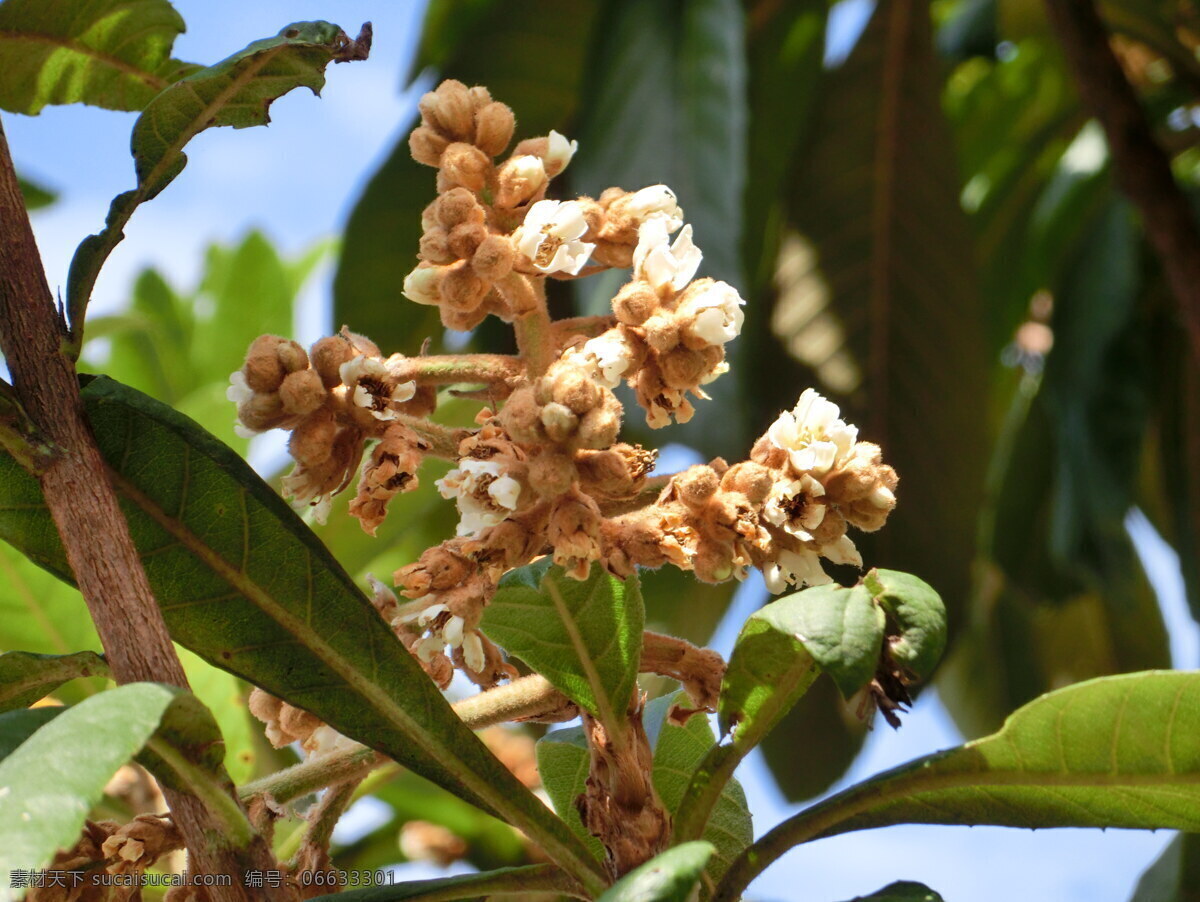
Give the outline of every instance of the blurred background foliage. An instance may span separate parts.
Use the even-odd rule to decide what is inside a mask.
[[[1138,509],[1180,554],[1192,613],[1200,613],[1200,370],[1135,212],[1114,186],[1103,134],[1085,113],[1039,2],[1029,0],[846,0],[525,0],[519,17],[502,0],[430,0],[416,61],[400,83],[449,77],[484,85],[516,110],[520,137],[557,130],[580,141],[582,151],[557,185],[558,197],[666,182],[676,191],[705,255],[703,273],[733,282],[747,300],[746,330],[734,347],[733,368],[687,426],[651,435],[636,415],[625,424],[630,441],[684,441],[706,457],[744,458],[754,438],[810,384],[838,402],[901,474],[900,504],[888,528],[862,545],[868,563],[915,572],[939,589],[950,611],[953,646],[937,678],[938,692],[966,737],[990,731],[1014,708],[1052,688],[1106,673],[1171,666],[1167,630],[1127,527]],[[293,333],[294,299],[317,264],[336,253],[332,328],[345,323],[392,351],[508,349],[509,330],[485,326],[468,336],[445,334],[433,308],[402,302],[398,287],[414,264],[422,210],[433,195],[433,172],[413,162],[402,139],[362,189],[340,242],[284,261],[260,233],[209,251],[200,284],[184,291],[150,270],[136,280],[127,311],[90,324],[89,364],[183,409],[241,452],[223,390],[242,355],[221,334]],[[1114,0],[1099,4],[1116,51],[1184,190],[1195,194],[1200,173],[1200,13],[1186,0]],[[394,860],[399,826],[419,816],[468,839],[468,861],[486,867],[522,861],[527,851],[509,829],[411,775],[386,771],[363,787],[387,806],[381,827],[335,853],[342,868],[374,867]],[[863,743],[864,729],[827,681],[818,684],[765,744],[766,761],[791,800],[817,795],[844,773]],[[98,646],[78,596],[7,549],[0,549],[0,647],[59,653]],[[320,534],[354,576],[387,575],[453,531],[453,509],[437,497],[429,471],[416,492],[399,497],[375,540],[336,511]],[[737,587],[699,585],[686,575],[664,572],[646,578],[649,627],[708,642]],[[189,675],[222,721],[235,780],[263,773],[280,761],[248,727],[243,707],[218,704],[221,695],[246,691],[231,677],[189,657]],[[596,311],[623,277],[594,279],[551,298],[559,315]],[[871,12],[852,48],[827,47],[830,15]],[[1182,845],[1160,866],[1181,874]],[[30,184],[30,202],[51,203],[52,195]],[[442,415],[463,421],[467,410],[451,402]]]

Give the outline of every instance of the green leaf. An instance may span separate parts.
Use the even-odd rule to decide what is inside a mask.
[[[1142,874],[1129,902],[1196,902],[1200,897],[1200,834],[1185,833],[1178,835],[1170,842],[1162,853]]]
[[[1099,827],[1200,830],[1200,746],[1194,740],[1200,729],[1200,672],[1145,672],[1097,679],[1047,694],[1012,714],[1000,732],[957,748],[918,759],[858,784],[788,819],[751,846],[730,870],[713,899],[734,899],[756,875],[794,845],[846,832],[904,823],[1054,827]]]
[[[510,4],[486,0],[464,4],[455,0],[434,0],[429,6],[413,72],[432,66],[441,78],[456,78],[469,85],[487,85],[495,99],[512,106],[518,120],[517,140],[544,135],[552,128],[574,137],[570,125],[580,98],[579,87],[599,4],[596,0],[578,0],[566,4],[552,0],[524,0],[521,16],[512,15]],[[398,293],[405,276],[416,266],[422,211],[435,197],[435,171],[412,160],[405,131],[357,200],[347,224],[334,283],[334,320],[371,337],[385,350],[416,354],[427,337],[439,342],[444,332],[437,309],[409,302]]]
[[[691,716],[682,727],[668,720],[668,712],[675,704],[689,705],[686,693],[678,692],[652,701],[645,707],[644,722],[654,752],[652,778],[656,790],[665,808],[674,816],[685,794],[693,772],[716,742],[715,737],[706,716]],[[715,849],[704,871],[712,881],[718,880],[732,862],[753,840],[752,820],[743,789],[736,779],[730,778],[725,784],[701,837]]]
[[[590,59],[579,129],[580,150],[568,171],[573,189],[595,196],[612,185],[632,190],[659,183],[667,184],[676,194],[705,257],[699,274],[743,286],[740,244],[746,161],[746,72],[744,42],[745,10],[737,0],[694,0],[681,4],[672,0],[617,0],[609,4]],[[736,370],[706,388],[715,400],[699,403],[692,422],[672,429],[673,439],[736,459],[743,457],[750,438],[742,405],[735,404],[738,380]],[[642,424],[626,425],[632,440],[648,440],[649,432]],[[619,288],[620,280],[603,282],[603,289]],[[604,289],[602,301],[607,302],[611,295]]]
[[[494,757],[450,709],[444,698],[383,622],[360,591],[302,521],[242,460],[181,414],[103,376],[90,382],[83,392],[85,407],[103,457],[109,463],[132,533],[172,637],[207,660],[314,714],[340,731],[361,740],[466,799],[480,803],[522,829],[581,880],[596,881],[589,870],[597,867],[580,843]],[[69,569],[36,483],[9,458],[0,458],[0,536],[61,577],[69,579]]]
[[[92,676],[108,676],[110,670],[103,658],[91,651],[59,656],[15,651],[0,654],[0,712],[27,707],[52,692],[60,685],[76,678]]]
[[[723,736],[732,735],[732,740],[713,747],[696,768],[675,818],[675,840],[690,840],[701,836],[724,787],[739,763],[806,691],[820,673],[820,669],[783,615],[795,608],[793,595],[792,603],[777,611],[779,601],[757,611],[746,621],[736,642],[722,684],[718,713]]]
[[[796,252],[791,275],[771,315],[787,340],[812,306],[825,310],[840,329],[857,376],[838,386],[849,401],[844,411],[864,439],[882,445],[884,459],[901,474],[900,502],[884,531],[856,539],[867,561],[920,574],[938,587],[950,610],[952,631],[970,588],[976,523],[987,456],[986,433],[990,365],[983,337],[984,308],[976,281],[971,229],[959,204],[960,186],[952,141],[940,107],[941,69],[932,47],[929,3],[913,0],[879,3],[848,59],[821,82],[810,153],[796,159],[791,200],[793,223],[809,242],[805,253]],[[761,422],[769,422],[781,406],[795,404],[795,384],[781,382],[773,393],[758,396]]]
[[[177,646],[176,648],[193,694],[209,708],[219,727],[224,744],[224,765],[234,783],[240,785],[254,778],[256,771],[255,733],[261,734],[262,726],[248,711],[241,681],[232,674],[213,666],[188,649]]]
[[[509,895],[571,893],[578,887],[561,870],[548,865],[532,865],[524,867],[505,868],[474,874],[380,886],[315,897],[314,902],[408,902],[447,902],[451,900],[499,897]]]
[[[186,29],[183,19],[167,0],[8,0],[0,5],[0,70],[6,74],[0,82],[0,109],[33,115],[49,104],[84,103],[117,110],[140,110],[188,68],[169,57],[175,37]]]
[[[888,646],[892,661],[904,668],[915,681],[927,679],[941,660],[946,644],[946,616],[944,604],[935,590],[920,578],[910,574],[891,570],[873,569],[863,579],[862,585],[870,591],[873,601],[888,617]]]
[[[74,842],[90,809],[100,800],[106,783],[120,766],[149,744],[153,748],[147,759],[160,778],[173,773],[208,802],[221,793],[220,744],[215,725],[201,704],[187,692],[159,684],[134,683],[102,693],[56,715],[0,762],[0,807],[0,871],[44,868],[59,848],[67,848]],[[225,808],[210,812],[229,815],[220,820],[224,841],[234,848],[246,845],[255,833],[231,796],[225,795]]]
[[[687,902],[698,883],[702,872],[714,848],[707,842],[689,842],[674,847],[627,874],[602,894],[596,902]]]
[[[595,566],[586,581],[580,582],[568,577],[563,569],[547,558],[504,575],[492,603],[486,608],[480,626],[483,632],[547,679],[562,692],[599,719],[613,735],[623,734],[626,713],[637,678],[645,613],[636,574],[622,582]]]
[[[50,206],[56,201],[58,196],[56,192],[40,184],[18,175],[18,185],[27,210],[32,211]]]
[[[862,584],[851,589],[831,584],[808,588],[773,602],[758,613],[776,632],[797,638],[824,672],[828,672],[844,696],[848,699],[871,680],[877,668],[884,635],[885,613],[875,603],[870,590]]]
[[[37,730],[66,709],[59,706],[45,706],[37,708],[21,708],[0,714],[0,761],[6,758]]]
[[[944,902],[941,895],[922,884],[911,881],[897,881],[867,896],[856,897],[852,902]]]
[[[298,87],[306,87],[318,95],[325,82],[324,69],[331,62],[363,58],[369,45],[350,40],[340,28],[325,21],[295,23],[282,29],[278,35],[254,43],[218,64],[192,73],[155,96],[134,124],[131,147],[137,175],[137,187],[113,199],[103,232],[85,238],[73,256],[67,283],[67,306],[72,324],[78,332],[97,276],[108,255],[123,238],[123,228],[139,204],[156,196],[181,172],[188,161],[182,149],[199,132],[218,125],[242,128],[269,123],[268,107],[277,98]]]
[[[603,861],[606,855],[602,844],[586,830],[575,804],[576,799],[583,793],[590,766],[590,755],[585,735],[579,726],[550,731],[538,741],[536,746],[538,772],[557,813],[586,844],[598,860]]]

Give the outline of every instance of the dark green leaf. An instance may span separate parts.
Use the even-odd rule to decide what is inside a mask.
[[[701,874],[714,848],[707,842],[688,842],[674,847],[627,874],[600,896],[597,902],[687,902],[700,879]]]
[[[440,693],[375,612],[366,598],[298,517],[242,460],[182,415],[107,378],[97,378],[84,389],[85,405],[101,451],[110,465],[146,569],[173,638],[215,664],[320,717],[323,721],[387,754],[461,796],[484,805],[521,828],[584,880],[595,863],[564,826],[488,752],[472,732],[454,715]],[[0,477],[0,535],[63,578],[70,573],[35,481],[5,457]]]
[[[568,577],[563,569],[546,559],[506,574],[479,624],[484,633],[546,678],[563,693],[602,721],[614,736],[621,733],[637,676],[644,623],[644,609],[636,575],[621,581],[594,566],[588,580],[580,582]]]
[[[479,873],[430,880],[414,881],[388,886],[381,886],[316,897],[314,902],[449,902],[453,900],[500,897],[512,894],[522,895],[572,891],[576,886],[563,872],[549,865],[533,865],[519,868],[506,868]]]
[[[363,49],[335,25],[322,21],[295,23],[284,28],[277,36],[256,42],[218,64],[196,71],[155,96],[134,124],[131,147],[137,175],[137,187],[113,199],[103,232],[85,238],[73,256],[67,283],[67,306],[73,326],[78,330],[99,270],[123,235],[123,229],[137,206],[159,194],[183,169],[187,161],[183,148],[197,133],[215,126],[249,127],[269,123],[268,107],[275,99],[298,87],[307,87],[318,95],[325,81],[324,71],[329,62],[358,58]]]
[[[38,729],[66,709],[59,706],[45,706],[37,708],[22,708],[0,714],[0,761],[6,758]]]
[[[441,78],[456,78],[469,85],[487,85],[495,99],[511,105],[517,117],[517,140],[546,134],[552,128],[575,137],[569,130],[579,99],[579,88],[588,44],[599,5],[595,0],[579,0],[566,4],[552,0],[526,0],[518,17],[512,14],[510,5],[492,0],[434,0],[429,6],[415,71],[432,66]],[[334,320],[370,337],[386,350],[416,354],[426,337],[439,341],[443,333],[437,308],[410,303],[400,295],[400,285],[417,262],[421,212],[435,197],[435,171],[412,160],[404,131],[390,155],[367,184],[348,221],[334,284]]]
[[[1186,833],[1175,837],[1162,853],[1141,875],[1130,902],[1197,902],[1200,898],[1200,834]]]
[[[1048,694],[1012,714],[999,733],[898,767],[850,788],[788,819],[749,848],[730,870],[715,899],[733,899],[760,872],[794,845],[845,832],[903,823],[991,825],[1022,827],[1101,827],[1200,830],[1200,746],[1193,740],[1200,728],[1200,672],[1145,672],[1097,679]]]
[[[85,103],[117,110],[140,110],[188,68],[169,57],[175,37],[186,29],[183,20],[168,0],[92,0],[83,4],[75,0],[8,0],[0,5],[0,71],[5,72],[0,84],[0,109],[35,115],[47,104]]]
[[[922,884],[910,881],[897,881],[867,896],[857,897],[850,902],[944,902],[941,895]]]
[[[989,364],[983,341],[984,310],[977,287],[971,233],[958,201],[960,187],[951,139],[940,106],[940,64],[932,49],[929,4],[912,0],[876,4],[871,20],[845,63],[826,77],[819,96],[810,155],[796,160],[792,218],[811,246],[794,260],[793,290],[783,292],[773,314],[778,325],[805,321],[805,309],[825,308],[841,330],[862,384],[849,395],[846,417],[859,425],[863,439],[882,445],[884,458],[901,474],[900,502],[886,529],[860,540],[863,557],[872,563],[918,573],[938,586],[950,609],[952,630],[969,589],[984,465]],[[783,406],[793,405],[797,387],[783,382],[758,397],[765,423]]]
[[[210,804],[232,786],[220,766],[220,738],[210,714],[191,694],[160,684],[134,683],[103,692],[57,714],[0,762],[0,785],[7,790],[0,796],[0,871],[45,868],[59,848],[67,848],[74,842],[90,809],[99,801],[105,785],[118,768],[146,746],[147,760],[170,785],[182,776],[189,790],[201,796],[220,825],[225,844],[237,848],[249,843],[255,832],[230,795],[224,795],[224,806]]]
[[[870,589],[862,584],[851,589],[831,584],[808,588],[771,603],[756,614],[778,633],[799,640],[821,669],[829,674],[845,697],[849,698],[871,680],[877,668],[884,635],[885,613],[875,602]]]
[[[717,741],[705,716],[691,716],[682,727],[668,720],[669,709],[675,705],[690,705],[686,693],[678,692],[652,701],[646,707],[643,720],[654,751],[652,778],[655,788],[664,806],[672,815],[676,813],[687,789],[693,772]],[[701,839],[712,844],[714,851],[704,872],[713,880],[718,880],[736,856],[749,845],[753,838],[752,820],[743,789],[736,779],[731,778],[726,783],[708,821]]]
[[[590,60],[579,130],[580,149],[568,172],[573,187],[593,196],[613,185],[632,190],[662,182],[675,191],[704,256],[700,274],[743,286],[743,268],[740,256],[741,221],[746,154],[746,79],[742,5],[734,0],[694,0],[683,5],[672,0],[619,0],[610,4]],[[698,404],[692,422],[672,430],[673,439],[739,459],[750,441],[736,397],[736,370],[706,388],[715,400]],[[629,433],[635,441],[649,438],[644,425]],[[619,287],[620,280],[604,283],[605,289]],[[602,302],[612,296],[603,290]]]
[[[605,860],[605,852],[599,841],[588,833],[581,820],[575,801],[584,791],[590,765],[590,757],[586,739],[581,728],[572,727],[548,732],[537,744],[537,762],[539,775],[557,813],[588,846],[599,861]]]
[[[76,678],[92,676],[108,676],[109,670],[103,658],[90,650],[67,655],[48,655],[14,651],[0,654],[0,712],[27,707],[52,692],[60,685]]]

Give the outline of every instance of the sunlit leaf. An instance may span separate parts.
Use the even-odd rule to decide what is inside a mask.
[[[544,787],[559,815],[588,846],[597,860],[604,860],[605,852],[600,842],[589,834],[582,821],[575,802],[584,791],[590,765],[590,756],[583,730],[577,726],[548,732],[537,744],[537,764]]]
[[[506,574],[479,624],[484,633],[546,678],[563,693],[602,721],[615,734],[620,733],[637,677],[645,613],[636,575],[621,581],[596,566],[583,583],[570,578],[563,569],[547,558]]]
[[[0,82],[0,109],[35,115],[47,104],[83,103],[119,110],[141,110],[152,98],[191,68],[169,57],[175,37],[185,30],[184,21],[168,0],[91,0],[85,4],[75,0],[8,0],[0,5],[0,70],[6,74]]]
[[[601,895],[596,902],[687,902],[700,879],[701,874],[714,848],[707,842],[688,842],[679,845],[661,854],[624,876]]]

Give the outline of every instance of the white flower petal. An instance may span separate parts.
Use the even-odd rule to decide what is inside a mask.
[[[250,401],[254,396],[254,391],[249,386],[244,375],[243,371],[239,369],[231,374],[229,380],[230,384],[226,391],[226,398],[230,401],[238,404]]]
[[[470,670],[477,673],[481,672],[485,665],[486,661],[481,639],[478,633],[474,631],[466,632],[463,639],[462,646],[465,663]]]

